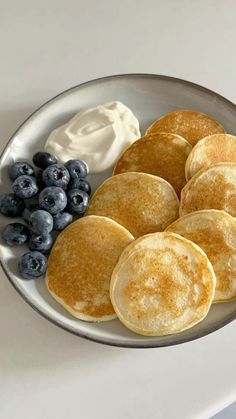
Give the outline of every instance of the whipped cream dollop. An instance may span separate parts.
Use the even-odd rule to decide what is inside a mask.
[[[112,167],[121,153],[132,143],[141,136],[139,126],[139,122],[130,109],[122,103],[118,101],[112,101],[79,112],[65,124],[55,129],[49,136],[45,145],[45,149],[56,156],[62,162],[72,159],[80,159],[85,161],[88,166],[89,173],[98,173]]]

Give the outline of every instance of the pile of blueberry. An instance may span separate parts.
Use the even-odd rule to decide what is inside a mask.
[[[35,278],[41,276],[45,273],[47,265],[47,257],[53,244],[52,232],[62,230],[73,221],[73,215],[82,216],[89,205],[89,199],[91,192],[91,188],[89,183],[86,179],[87,173],[87,166],[82,160],[70,160],[63,165],[58,163],[56,158],[49,153],[45,152],[37,152],[33,157],[33,162],[37,169],[27,162],[16,161],[9,168],[9,176],[13,183],[12,184],[13,193],[5,194],[0,197],[0,211],[3,215],[11,217],[17,217],[22,216],[27,225],[17,222],[9,224],[3,229],[2,236],[5,242],[10,246],[17,245],[21,245],[27,243],[30,250],[22,256],[19,262],[19,270],[23,278],[28,279]]]

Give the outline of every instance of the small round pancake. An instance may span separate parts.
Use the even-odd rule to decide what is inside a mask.
[[[231,300],[236,298],[236,219],[223,211],[210,209],[199,211],[189,214],[177,220],[168,227],[166,231],[170,231],[178,234],[193,242],[202,248],[208,257],[213,267],[216,277],[216,286],[214,298],[214,302],[222,302]]]
[[[181,192],[180,211],[180,216],[203,209],[217,209],[227,211],[231,216],[236,216],[236,163],[221,163],[209,167],[208,169],[202,169],[193,176],[185,186]]]
[[[186,182],[185,179],[185,166],[186,160],[192,148],[190,144],[183,138],[176,134],[164,133],[153,133],[155,134],[146,135],[136,141],[122,154],[117,162],[114,170],[114,174],[129,172],[141,172],[159,176],[168,181],[174,188],[177,194],[180,195],[181,190]]]
[[[178,198],[173,188],[168,182],[161,178],[149,174],[134,172],[127,172],[109,178],[100,186],[92,197],[86,214],[89,215],[93,214],[108,217],[114,220],[128,229],[135,238],[151,232],[162,231],[178,217],[178,213],[179,203]]]
[[[200,140],[195,146],[190,153],[187,159],[186,163],[185,172],[187,181],[202,168],[207,168],[212,165],[222,162],[236,162],[236,136],[231,135],[227,134],[215,134],[206,137]]]
[[[185,138],[191,145],[195,145],[200,139],[209,135],[219,133],[225,133],[224,128],[215,120],[209,116],[202,113],[189,110],[177,110],[164,115],[155,121],[154,121],[152,125],[147,129],[146,134],[149,134],[155,132],[168,132],[172,133],[177,134]]]
[[[104,217],[91,216],[82,218],[68,226],[58,237],[51,251],[48,263],[46,282],[49,291],[55,299],[69,311],[74,316],[82,320],[89,321],[103,321],[110,320],[116,317],[109,296],[109,289],[112,272],[117,262],[122,251],[134,238],[126,229],[110,219]]]
[[[212,266],[204,252],[197,245],[182,237],[173,233],[163,232],[146,235],[136,240],[127,247],[122,254],[113,272],[110,287],[110,295],[112,303],[118,317],[124,325],[133,331],[141,335],[158,336],[178,333],[193,326],[202,320],[207,314],[211,305],[215,289],[215,276]]]

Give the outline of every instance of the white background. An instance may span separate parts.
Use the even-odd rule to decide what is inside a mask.
[[[235,102],[236,98],[235,70],[236,66],[236,4],[235,0],[106,0],[37,0],[0,0],[0,140],[2,148],[19,124],[39,105],[61,91],[89,79],[112,74],[131,72],[146,72],[170,75],[196,82],[214,90]],[[24,303],[8,282],[4,274],[0,271],[0,419],[7,419],[55,419],[70,419],[80,417],[86,419],[178,419],[207,418],[236,399],[236,322],[198,341],[176,347],[154,350],[132,350],[107,347],[83,340],[67,333],[48,323]],[[236,418],[236,409],[231,408],[228,412],[220,413],[220,418]]]

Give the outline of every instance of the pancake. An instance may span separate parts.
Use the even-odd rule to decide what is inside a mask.
[[[109,295],[109,289],[112,272],[116,264],[123,249],[133,240],[133,236],[124,228],[112,220],[104,217],[90,216],[82,218],[68,226],[58,237],[50,253],[46,278],[46,282],[48,289],[52,296],[74,316],[82,320],[89,321],[104,321],[114,319],[116,316],[111,303]]]
[[[215,289],[215,276],[212,266],[203,250],[195,244],[180,236],[169,232],[164,232],[146,235],[132,242],[123,252],[113,272],[110,287],[110,295],[112,303],[118,317],[125,326],[138,334],[150,336],[159,336],[178,333],[191,327],[204,319],[208,312],[212,301]]]
[[[225,133],[224,128],[215,120],[211,117],[202,113],[189,110],[177,110],[166,114],[158,119],[147,129],[146,134],[157,132],[167,132],[177,134],[185,138],[191,145],[195,145],[200,139],[209,135],[220,133]]]
[[[90,200],[90,205],[85,215],[97,215],[109,217],[125,227],[135,238],[151,232],[162,231],[178,217],[178,213],[179,203],[178,198],[173,188],[168,182],[161,178],[149,174],[134,172],[128,172],[108,178],[97,190]]]
[[[215,134],[206,137],[202,139],[198,142],[190,153],[186,162],[186,169],[185,167],[186,179],[188,180],[202,168],[206,168],[214,164],[222,162],[236,162],[236,136],[231,135],[227,134]]]
[[[180,212],[180,216],[196,211],[204,209],[217,209],[227,211],[231,216],[236,216],[236,163],[221,163],[209,167],[208,169],[202,169],[193,176],[185,186],[181,193]]]
[[[216,277],[216,286],[214,298],[214,302],[222,302],[231,300],[236,298],[236,219],[223,211],[215,210],[204,210],[185,215],[185,216],[179,219],[169,226],[166,231],[170,231],[178,234],[190,240],[202,248],[208,257],[213,267]]]
[[[180,195],[181,190],[185,184],[185,166],[186,160],[192,148],[190,144],[183,138],[176,134],[162,133],[155,133],[144,136],[136,141],[122,154],[117,162],[114,170],[114,174],[129,172],[141,172],[159,176],[168,181],[174,188],[177,194]]]

